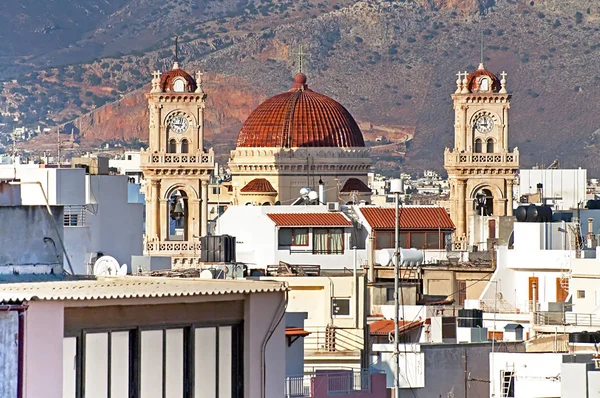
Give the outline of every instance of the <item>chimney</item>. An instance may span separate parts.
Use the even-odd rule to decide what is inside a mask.
[[[319,204],[325,204],[325,187],[324,183],[320,178],[319,182],[319,186],[318,193]]]

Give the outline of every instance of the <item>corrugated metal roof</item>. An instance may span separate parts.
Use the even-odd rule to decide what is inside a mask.
[[[394,332],[394,320],[389,320],[384,319],[376,321],[369,325],[369,331],[371,335],[379,335],[386,336],[389,334]],[[420,321],[412,321],[412,322],[400,320],[398,321],[399,329],[399,333],[402,333],[421,325],[424,322]]]
[[[100,277],[90,280],[76,280],[41,282],[11,283],[0,284],[0,302],[14,302],[38,300],[84,300],[107,299],[152,298],[236,294],[263,293],[284,291],[288,288],[284,282],[239,280],[210,280],[190,278],[169,278],[127,276],[125,277]]]
[[[266,215],[278,226],[283,227],[306,226],[306,227],[315,226],[344,227],[348,227],[353,226],[351,222],[344,214],[336,212],[330,212],[326,213],[271,213]]]
[[[435,206],[423,206],[419,207],[402,207],[399,212],[399,228],[416,230],[427,229],[433,229],[454,230],[455,226],[446,210],[443,208]],[[395,208],[362,207],[360,210],[368,223],[373,229],[395,229]]]

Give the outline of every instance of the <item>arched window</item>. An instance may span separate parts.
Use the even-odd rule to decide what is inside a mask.
[[[178,79],[174,81],[173,86],[173,91],[176,92],[184,92],[185,90],[185,84],[183,80],[182,79]]]
[[[176,140],[174,139],[170,139],[168,149],[168,153],[176,153]]]
[[[482,151],[482,140],[478,138],[478,139],[475,140],[475,145],[474,152],[477,153],[481,153]]]
[[[489,153],[494,153],[494,144],[492,139],[491,138],[487,140],[486,147],[486,152]]]
[[[183,139],[181,143],[181,153],[188,153],[189,151],[189,143],[187,139]]]
[[[488,91],[489,89],[489,79],[487,78],[482,78],[480,81],[480,90],[484,91]]]

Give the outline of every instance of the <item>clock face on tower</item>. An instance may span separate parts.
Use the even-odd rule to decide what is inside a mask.
[[[483,115],[476,120],[475,125],[476,130],[480,132],[485,134],[490,132],[492,129],[494,125],[494,121],[493,120],[490,116],[484,115]]]
[[[174,116],[169,122],[169,125],[170,129],[176,133],[181,133],[185,132],[188,128],[189,127],[189,123],[186,117],[182,115],[176,115],[178,116]]]

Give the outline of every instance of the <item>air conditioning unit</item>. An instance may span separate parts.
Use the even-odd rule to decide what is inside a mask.
[[[327,211],[332,212],[338,212],[340,209],[339,203],[337,202],[327,202]]]

